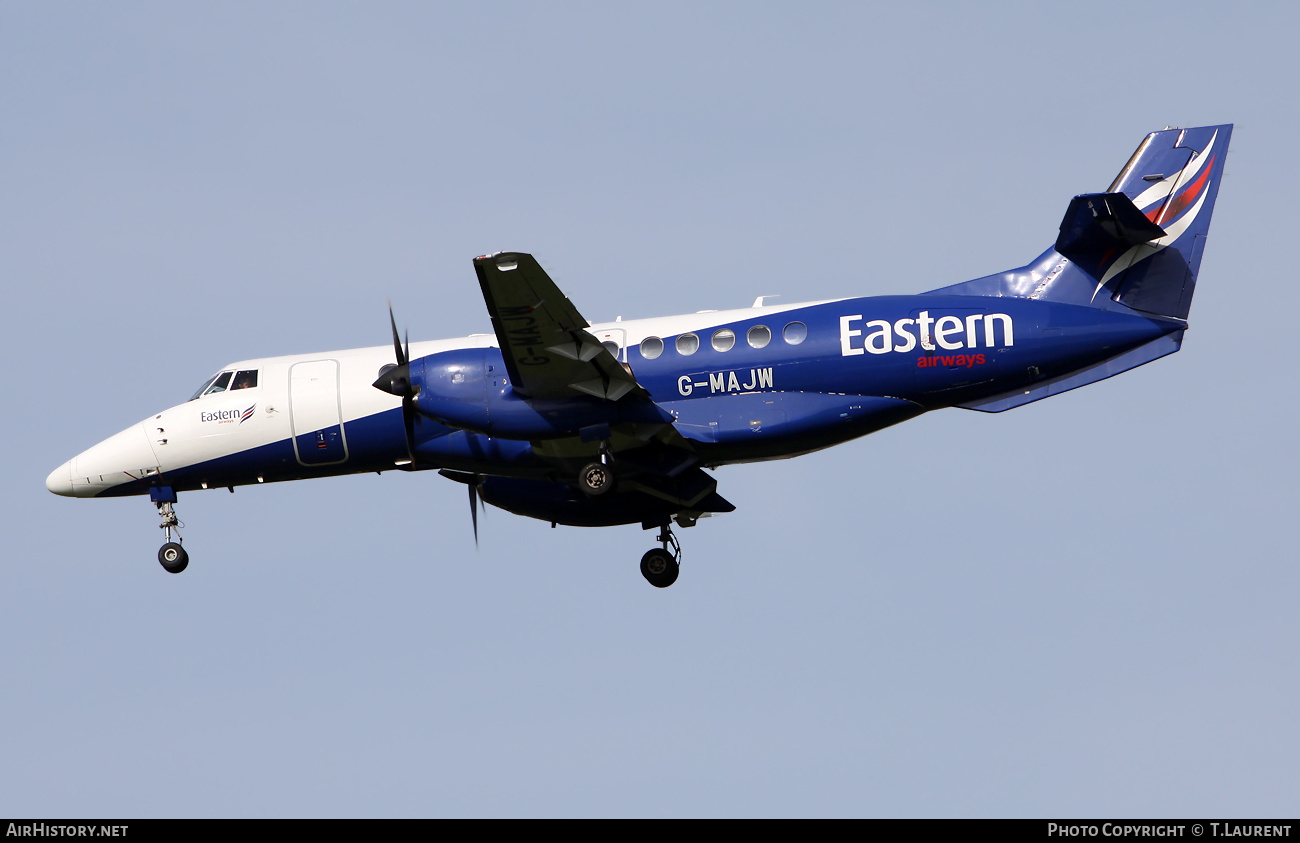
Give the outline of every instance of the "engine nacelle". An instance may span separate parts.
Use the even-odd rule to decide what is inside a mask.
[[[418,390],[416,405],[421,414],[448,426],[505,439],[534,441],[578,435],[584,428],[626,422],[655,422],[672,421],[670,417],[648,400],[610,401],[580,394],[567,398],[538,399],[522,396],[512,387],[500,350],[495,348],[455,349],[411,361],[411,382]]]
[[[423,357],[411,362],[411,383],[417,389],[416,404],[418,412],[448,426],[487,434],[490,424],[487,405],[486,349],[459,349]]]

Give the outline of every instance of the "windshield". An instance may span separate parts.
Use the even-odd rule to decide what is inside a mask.
[[[258,370],[223,371],[211,377],[191,396],[190,401],[195,400],[205,395],[233,390],[248,389],[256,388],[258,384]]]
[[[194,392],[189,401],[192,401],[197,399],[204,394],[217,378],[222,374],[230,375],[227,373],[218,373],[218,374],[210,377]]]

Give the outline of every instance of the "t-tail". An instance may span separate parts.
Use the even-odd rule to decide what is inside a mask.
[[[1109,310],[1127,310],[1186,321],[1188,316],[1203,252],[1228,152],[1232,124],[1183,129],[1167,129],[1147,135],[1106,192],[1075,196],[1066,210],[1056,243],[1029,265],[931,292],[936,294],[1011,296],[1089,306]]]

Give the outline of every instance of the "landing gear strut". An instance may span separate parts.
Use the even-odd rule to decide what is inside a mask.
[[[657,538],[662,544],[662,549],[658,548],[653,549],[644,554],[641,561],[641,572],[650,584],[658,588],[665,588],[672,585],[678,579],[681,548],[669,525],[664,523]]]
[[[177,494],[169,487],[151,488],[151,499],[157,507],[162,522],[160,526],[165,532],[165,542],[158,552],[158,559],[163,568],[170,573],[176,574],[184,571],[188,564],[189,556],[180,543],[179,522],[174,510]],[[176,541],[172,540],[173,529],[177,531]]]

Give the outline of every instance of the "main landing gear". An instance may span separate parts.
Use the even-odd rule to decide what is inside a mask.
[[[657,539],[662,543],[662,548],[651,549],[643,555],[640,565],[642,574],[650,584],[658,588],[665,588],[672,585],[678,579],[681,547],[668,524],[664,524]]]
[[[612,459],[606,443],[602,442],[598,461],[589,463],[583,467],[579,473],[577,483],[579,489],[588,497],[595,498],[607,495],[615,488],[615,476]]]
[[[169,486],[151,489],[150,495],[158,510],[162,522],[160,526],[165,532],[165,542],[158,552],[158,559],[163,568],[170,573],[177,574],[185,570],[189,561],[188,554],[180,544],[179,521],[174,510],[177,495]],[[176,542],[172,540],[173,529],[177,531]]]
[[[658,588],[666,588],[676,582],[680,570],[681,548],[671,529],[671,521],[664,521],[657,539],[661,544],[661,548],[654,548],[644,554],[640,564],[641,573],[650,584]],[[598,460],[588,463],[579,471],[576,485],[587,498],[596,499],[610,494],[615,488],[615,474],[613,460],[607,441],[601,441]],[[693,526],[700,513],[682,512],[675,516],[678,524],[684,527]]]

